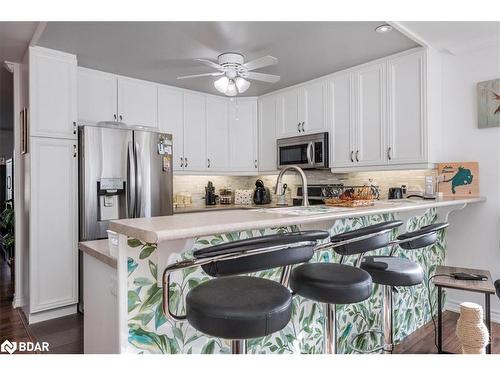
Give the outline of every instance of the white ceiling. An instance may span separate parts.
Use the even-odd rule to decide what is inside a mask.
[[[500,22],[458,21],[451,21],[447,22],[441,21],[437,22],[425,21],[405,21],[398,24],[409,30],[415,35],[434,48],[440,51],[446,51],[455,54],[464,53],[472,49],[500,43]]]
[[[259,95],[350,67],[417,46],[415,42],[395,30],[386,34],[379,34],[373,30],[384,21],[367,22],[49,22],[39,40],[39,45],[77,54],[79,65],[87,67],[194,90],[218,94],[213,85],[213,77],[177,81],[176,76],[210,72],[210,68],[192,60],[196,58],[216,59],[220,53],[232,51],[244,54],[247,61],[265,55],[272,55],[279,59],[280,64],[257,70],[266,73],[281,75],[281,81],[276,84],[272,84],[253,81],[245,96]]]
[[[20,62],[22,58],[38,24],[38,22],[0,22],[0,64],[7,60],[13,62]]]

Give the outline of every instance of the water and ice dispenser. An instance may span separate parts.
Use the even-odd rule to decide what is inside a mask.
[[[97,182],[98,204],[98,221],[115,220],[124,217],[126,197],[125,190],[125,182],[123,179],[115,178],[102,178]]]

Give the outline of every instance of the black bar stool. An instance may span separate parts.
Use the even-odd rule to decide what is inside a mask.
[[[398,236],[396,240],[391,242],[392,249],[389,256],[367,256],[363,258],[360,267],[371,275],[373,282],[383,286],[382,309],[382,331],[375,331],[383,334],[383,346],[374,349],[369,352],[381,350],[385,352],[392,353],[394,344],[393,339],[393,296],[392,291],[394,287],[399,287],[414,286],[423,282],[424,274],[422,267],[417,263],[405,258],[397,257],[393,256],[395,249],[397,245],[406,250],[413,250],[429,246],[433,244],[437,241],[437,233],[448,226],[448,223],[438,223],[425,226],[419,230],[402,234]],[[366,331],[360,333],[353,337],[350,343],[351,349],[358,352],[364,352],[355,348],[353,343],[358,337],[371,331]]]
[[[343,264],[329,263],[307,263],[297,267],[291,272],[290,286],[294,293],[314,301],[324,303],[325,315],[325,352],[331,354],[336,353],[336,304],[348,304],[360,302],[370,297],[372,290],[372,279],[369,273],[359,268]],[[404,224],[400,221],[390,221],[332,236],[330,244],[320,245],[317,249],[328,246],[341,255],[342,259],[346,256],[360,254],[372,250],[387,246],[391,240],[390,231]]]
[[[167,267],[163,274],[163,307],[166,317],[177,322],[186,320],[197,330],[208,335],[231,340],[231,349],[233,354],[241,354],[246,352],[246,339],[267,336],[284,328],[290,320],[292,309],[292,294],[287,287],[277,282],[261,278],[240,275],[277,267],[284,267],[283,275],[288,266],[309,261],[313,255],[317,241],[327,238],[330,234],[325,231],[303,231],[274,235],[270,235],[235,241],[202,249],[194,252],[194,259],[178,262]],[[201,284],[189,291],[186,297],[186,316],[176,316],[169,310],[169,297],[170,275],[174,271],[201,265],[204,271],[215,278]]]

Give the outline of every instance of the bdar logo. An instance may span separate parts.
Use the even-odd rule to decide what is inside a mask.
[[[17,347],[17,343],[13,343],[8,340],[6,340],[1,344],[0,349],[0,351],[3,352],[8,352],[6,353],[12,354],[16,351]]]

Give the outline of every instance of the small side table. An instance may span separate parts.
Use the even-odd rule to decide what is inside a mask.
[[[486,270],[464,268],[444,266],[438,266],[435,275],[441,275],[459,272],[479,274],[487,276],[487,280],[483,281],[461,280],[457,280],[451,277],[441,276],[436,276],[433,280],[434,285],[436,285],[438,290],[438,330],[437,334],[438,338],[438,354],[446,353],[442,349],[442,288],[463,290],[480,293],[483,293],[485,297],[485,304],[484,308],[485,312],[485,321],[490,337],[488,345],[486,347],[486,353],[491,355],[491,322],[490,299],[491,294],[495,294],[496,291],[492,281],[490,272]]]

